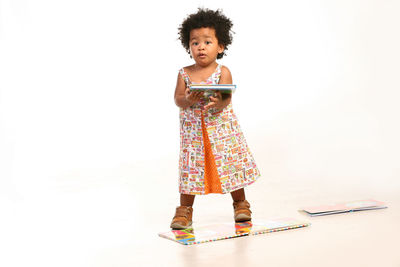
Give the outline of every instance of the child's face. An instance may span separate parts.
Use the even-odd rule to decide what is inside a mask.
[[[217,59],[217,54],[224,52],[224,47],[218,43],[218,39],[216,37],[215,33],[215,29],[206,27],[208,28],[203,28],[195,29],[191,30],[190,35],[190,49],[191,55],[197,64],[201,66],[206,66],[212,63]]]

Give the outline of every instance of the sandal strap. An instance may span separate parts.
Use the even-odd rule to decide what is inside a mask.
[[[246,209],[246,210],[250,208],[250,203],[246,200],[243,200],[239,201],[234,201],[233,205],[235,210],[240,209]]]
[[[181,217],[188,218],[190,213],[192,212],[192,207],[188,206],[180,206],[176,208],[176,213],[174,217],[174,218]]]

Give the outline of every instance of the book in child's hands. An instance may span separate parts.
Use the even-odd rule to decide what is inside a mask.
[[[219,91],[222,93],[234,93],[236,89],[236,85],[230,84],[191,84],[189,87],[191,91],[203,91],[212,90]]]
[[[367,210],[382,209],[387,208],[384,202],[379,201],[371,199],[364,200],[356,201],[353,202],[341,203],[333,205],[328,205],[308,207],[301,210],[311,216],[318,216],[334,214],[350,212]]]
[[[309,223],[291,218],[279,218],[266,221],[250,222],[252,221],[237,223],[223,223],[201,226],[196,226],[181,230],[171,230],[167,232],[159,233],[159,236],[185,245],[190,245],[227,239],[243,236],[247,236],[287,230],[309,226]]]

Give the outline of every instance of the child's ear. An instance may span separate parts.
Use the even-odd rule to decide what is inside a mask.
[[[218,49],[218,54],[222,54],[220,53],[224,52],[224,48],[225,50],[224,45],[220,44],[219,44]]]

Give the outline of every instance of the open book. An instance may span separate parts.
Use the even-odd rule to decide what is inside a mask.
[[[185,245],[190,245],[227,239],[243,236],[248,236],[261,234],[282,231],[309,226],[309,223],[291,218],[281,218],[264,221],[252,222],[251,221],[238,223],[223,223],[200,226],[196,226],[181,230],[171,230],[167,232],[159,233],[159,236]]]
[[[191,84],[189,87],[191,91],[199,91],[214,90],[219,91],[222,93],[234,93],[236,89],[236,85],[230,84]]]
[[[378,209],[382,209],[386,208],[385,203],[376,200],[370,199],[355,201],[353,202],[341,203],[333,205],[327,205],[308,207],[304,208],[300,211],[304,212],[311,216],[318,216],[341,213],[358,211]]]

